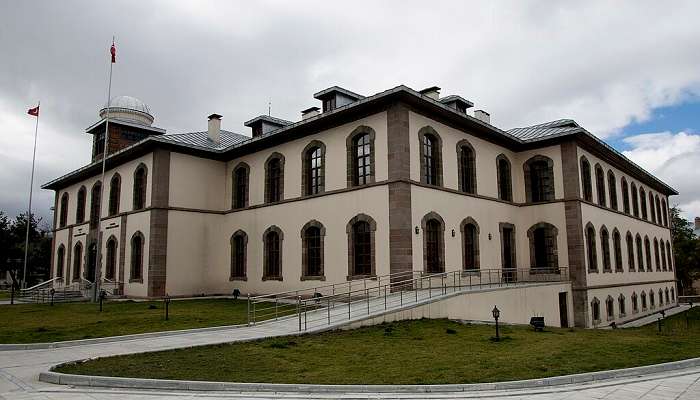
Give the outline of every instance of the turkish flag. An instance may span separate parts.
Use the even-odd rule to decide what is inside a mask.
[[[111,63],[115,63],[116,61],[116,48],[114,43],[113,43],[110,49],[111,59]]]
[[[34,108],[30,108],[28,111],[28,114],[34,116],[38,117],[39,115],[39,106],[38,106]]]

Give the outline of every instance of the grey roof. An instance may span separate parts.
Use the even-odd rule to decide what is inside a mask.
[[[470,108],[474,106],[474,103],[461,97],[462,96],[454,95],[450,95],[439,99],[441,103],[447,104],[455,102],[460,102],[466,105],[466,108]]]
[[[350,97],[357,99],[361,99],[365,98],[365,96],[358,94],[338,86],[332,86],[332,87],[325,89],[314,94],[314,98],[319,99],[325,95],[332,92],[338,92]]]
[[[161,134],[165,133],[166,131],[165,129],[152,126],[146,125],[132,121],[131,121],[113,117],[109,119],[110,123],[116,123],[141,129],[148,130]],[[85,131],[89,132],[101,124],[105,122],[106,118],[103,118],[86,128]]]
[[[285,126],[294,123],[290,121],[277,118],[266,115],[260,115],[244,123],[244,126],[250,126],[254,124],[255,122],[260,121],[260,120],[269,122],[276,125]]]
[[[212,150],[221,150],[244,142],[251,139],[250,137],[232,132],[223,130],[221,130],[221,140],[219,144],[215,143],[208,138],[208,132],[196,132],[176,134],[169,134],[157,137],[156,140],[163,142],[168,142],[183,145],[190,147],[195,147]]]
[[[534,141],[561,135],[568,134],[581,130],[581,127],[574,121],[570,119],[561,119],[540,124],[520,128],[516,128],[508,130],[507,133],[523,141]]]

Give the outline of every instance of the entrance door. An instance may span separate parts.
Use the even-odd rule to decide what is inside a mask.
[[[561,327],[569,327],[568,320],[567,294],[566,292],[559,292],[559,302],[560,324]]]
[[[503,227],[502,230],[502,271],[503,280],[506,282],[512,282],[516,280],[516,273],[514,262],[515,257],[514,238],[514,233],[512,227]]]
[[[97,248],[96,243],[92,243],[89,248],[88,257],[88,262],[86,274],[86,279],[91,282],[95,282],[95,277],[97,258]]]

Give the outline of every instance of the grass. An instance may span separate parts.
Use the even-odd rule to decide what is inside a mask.
[[[239,324],[247,323],[247,301],[228,299],[197,299],[195,300],[173,300],[170,304],[168,322],[164,318],[165,312],[163,302],[110,301],[104,303],[103,311],[99,313],[99,305],[95,303],[57,303],[53,306],[46,304],[28,304],[0,305],[0,313],[4,322],[0,327],[0,343],[30,343],[59,341],[183,329]]]
[[[640,328],[619,330],[547,329],[543,332],[535,332],[529,327],[505,326],[502,330],[503,341],[495,342],[489,340],[494,333],[493,326],[461,324],[446,320],[422,320],[391,323],[349,331],[338,331],[315,335],[271,339],[253,342],[212,346],[106,358],[62,366],[57,370],[67,373],[130,377],[219,381],[327,384],[435,384],[489,382],[536,378],[654,364],[700,356],[700,308],[690,311],[691,327],[686,330],[684,317],[680,315],[668,318],[663,332],[658,334],[656,325]]]

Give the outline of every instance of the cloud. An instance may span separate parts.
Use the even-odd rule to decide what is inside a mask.
[[[25,110],[41,99],[42,107],[37,170],[37,185],[90,162],[91,139],[83,129],[96,121],[98,109],[105,103],[109,45],[113,34],[117,37],[117,62],[114,75],[113,95],[132,95],[148,103],[156,117],[155,124],[173,133],[206,129],[206,116],[214,112],[224,115],[222,128],[245,133],[242,122],[265,112],[271,100],[273,116],[298,121],[299,111],[317,103],[312,93],[335,84],[363,94],[373,94],[402,83],[418,89],[434,85],[442,86],[444,95],[459,94],[491,113],[493,123],[503,129],[561,118],[573,118],[595,134],[605,138],[616,134],[629,123],[649,119],[654,108],[677,104],[700,96],[700,24],[691,16],[700,15],[700,1],[677,1],[670,7],[665,3],[615,2],[614,11],[606,0],[563,4],[538,1],[490,2],[358,1],[342,3],[322,1],[285,2],[281,1],[241,2],[218,1],[90,2],[68,0],[59,2],[14,2],[3,5],[0,14],[0,152],[5,173],[0,175],[0,186],[13,189],[0,191],[0,207],[13,211],[20,204],[30,167],[33,125]],[[36,192],[37,210],[47,210],[53,201],[51,192]]]
[[[658,177],[676,189],[681,194],[671,198],[671,204],[679,205],[687,219],[693,220],[695,216],[700,216],[700,188],[698,184],[700,160],[700,134],[688,132],[673,133],[669,132],[643,134],[626,137],[623,141],[630,146],[629,150],[623,152],[626,156]]]

